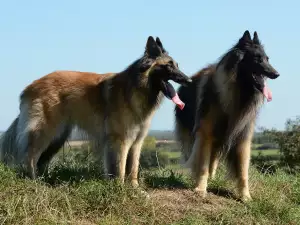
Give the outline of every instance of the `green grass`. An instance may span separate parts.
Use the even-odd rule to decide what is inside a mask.
[[[72,165],[65,164],[63,165],[57,164],[48,177],[36,181],[20,178],[12,171],[0,164],[0,224],[7,224],[248,224],[300,224],[300,176],[288,175],[280,171],[273,175],[264,175],[252,168],[250,175],[250,184],[253,201],[248,203],[242,203],[235,200],[234,183],[225,178],[222,165],[215,180],[209,182],[210,193],[206,199],[199,198],[192,190],[195,182],[186,173],[182,173],[176,170],[163,170],[141,171],[142,186],[150,195],[149,199],[136,190],[127,185],[123,186],[116,181],[106,181],[100,180],[101,174],[95,167],[73,163]]]
[[[180,158],[181,156],[181,152],[179,151],[169,152],[171,151],[164,151],[165,155],[166,153],[170,159],[175,158]]]
[[[274,149],[260,150],[253,149],[251,152],[252,156],[255,156],[259,155],[260,152],[263,156],[272,156],[277,155],[279,154],[279,150],[278,149]]]
[[[279,154],[279,150],[277,149],[273,149],[261,150],[253,149],[251,152],[252,155],[255,156],[259,154],[260,152],[263,155],[269,156],[270,155],[277,155]],[[182,155],[181,154],[179,151],[173,152],[166,152],[168,151],[164,152],[167,154],[169,158],[178,158]]]

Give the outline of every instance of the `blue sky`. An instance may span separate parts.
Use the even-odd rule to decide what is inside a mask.
[[[75,70],[99,72],[117,72],[122,70],[129,64],[142,55],[148,35],[159,36],[166,48],[186,74],[191,75],[209,63],[214,62],[237,41],[247,28],[251,33],[257,31],[271,62],[281,75],[277,80],[270,81],[269,85],[273,93],[273,101],[264,105],[258,119],[257,126],[283,128],[286,119],[300,114],[299,93],[300,78],[298,69],[299,61],[300,31],[299,27],[300,17],[299,11],[300,2],[294,1],[261,1],[255,0],[249,1],[218,1],[214,0],[206,1],[154,1],[111,1],[84,1],[68,0],[60,1],[56,0],[48,1],[21,1],[12,0],[0,2],[0,60],[1,64],[0,101],[2,105],[0,112],[0,130],[5,130],[19,113],[19,95],[23,88],[34,80],[55,70]],[[166,99],[152,122],[151,129],[173,129],[174,120],[173,103]]]

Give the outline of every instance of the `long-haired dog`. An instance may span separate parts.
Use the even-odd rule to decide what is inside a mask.
[[[120,73],[99,74],[87,72],[65,71],[57,71],[49,74],[35,81],[24,89],[20,97],[20,113],[2,137],[1,142],[1,160],[9,164],[18,164],[25,165],[31,178],[36,178],[37,172],[42,172],[47,169],[50,159],[55,155],[65,142],[74,126],[78,127],[89,135],[97,144],[104,159],[105,174],[117,176],[123,184],[126,170],[129,171],[130,180],[133,185],[138,185],[138,170],[140,153],[143,141],[148,131],[151,120],[162,100],[164,95],[170,99],[182,109],[184,106],[168,79],[181,84],[188,84],[192,80],[181,72],[176,61],[166,52],[159,38],[155,40],[151,35],[147,41],[146,47],[143,56],[134,62],[130,66]],[[126,169],[126,160],[128,164]]]
[[[221,155],[226,156],[232,176],[238,180],[239,193],[244,200],[251,199],[248,186],[248,171],[250,160],[251,143],[254,130],[255,121],[258,111],[264,100],[264,95],[269,102],[272,98],[271,93],[266,84],[266,78],[274,79],[279,76],[278,72],[272,67],[256,32],[252,40],[249,31],[245,31],[243,35],[239,40],[237,44],[230,49],[216,64],[210,65],[202,70],[192,77],[193,82],[186,87],[180,86],[178,93],[179,97],[186,103],[185,108],[181,111],[175,108],[176,128],[176,135],[181,145],[184,158],[187,160],[186,166],[191,168],[192,172],[196,179],[196,190],[200,195],[205,196],[207,191],[207,183],[209,175],[213,178]]]

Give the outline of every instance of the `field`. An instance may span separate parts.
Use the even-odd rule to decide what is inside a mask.
[[[215,180],[209,183],[210,192],[208,198],[204,200],[198,197],[191,189],[193,183],[188,175],[177,172],[173,173],[167,170],[144,171],[142,175],[143,181],[143,187],[149,194],[151,198],[147,198],[128,186],[122,187],[114,181],[106,182],[99,180],[96,170],[85,166],[72,164],[73,165],[61,165],[55,168],[47,179],[36,181],[18,178],[15,173],[0,165],[0,199],[0,224],[140,224],[299,224],[300,218],[300,178],[280,172],[274,176],[264,175],[252,169],[250,178],[253,201],[247,204],[236,201],[233,191],[233,184],[224,178],[222,168]],[[65,181],[64,177],[70,177],[72,175],[73,181]],[[88,178],[81,176],[90,169]]]
[[[260,145],[258,144],[253,144],[252,155],[252,156],[256,156],[260,153],[263,155],[269,156],[272,155],[278,155],[280,150],[276,149],[259,150],[257,149]],[[84,141],[68,141],[70,142],[66,145],[69,146],[74,147],[78,147],[85,143]],[[171,158],[176,158],[180,157],[181,152],[180,154],[179,148],[178,151],[172,152],[167,151],[168,156]],[[157,139],[156,144],[162,144],[169,145],[175,143],[173,140],[158,140]]]
[[[262,150],[264,151],[260,150],[253,149],[252,152],[252,156],[256,156],[260,154],[258,153],[261,153],[261,155],[266,156],[272,156],[277,155],[279,154],[279,150],[278,149],[274,149]],[[168,156],[171,158],[179,158],[181,154],[178,150],[177,152],[167,152]]]
[[[259,172],[254,165],[250,169],[250,190],[254,201],[246,203],[239,202],[235,194],[235,184],[226,177],[225,166],[221,164],[215,180],[209,180],[209,193],[207,199],[201,199],[192,189],[194,184],[188,170],[184,169],[178,164],[169,164],[164,168],[141,169],[140,177],[141,188],[149,194],[148,198],[138,189],[134,189],[128,185],[122,186],[116,181],[103,181],[101,170],[90,154],[85,155],[90,148],[83,147],[83,142],[78,141],[67,144],[70,148],[62,150],[54,161],[49,175],[36,181],[21,177],[11,170],[0,164],[0,224],[76,224],[80,225],[107,224],[197,224],[300,224],[300,175],[290,175],[279,169],[273,175]],[[161,151],[171,159],[178,159],[180,155],[176,143],[169,141],[156,141],[156,150]],[[279,154],[277,149],[262,150],[252,149],[252,156],[257,157],[261,154],[265,156],[275,156]],[[253,145],[257,149],[261,145]]]

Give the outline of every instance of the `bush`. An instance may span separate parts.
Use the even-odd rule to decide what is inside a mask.
[[[259,152],[260,153],[256,156],[252,156],[251,161],[255,166],[258,170],[259,172],[267,174],[274,174],[276,171],[278,166],[277,165],[275,162],[279,160],[280,156],[278,155],[274,155],[266,156],[261,154],[263,153]]]
[[[181,159],[180,157],[176,157],[178,158],[173,158],[169,159],[171,165],[172,164],[179,164]]]
[[[155,137],[149,136],[147,136],[144,141],[143,143],[142,150],[145,151],[154,150],[156,147],[156,141]]]
[[[281,164],[287,166],[291,169],[292,172],[300,171],[300,117],[298,117],[294,120],[288,119],[286,123],[286,127],[285,131],[269,130],[265,130],[265,133],[269,134],[273,139],[279,146],[280,151],[281,155],[280,160]]]
[[[166,154],[152,150],[150,152],[150,150],[148,151],[142,151],[140,159],[140,163],[141,167],[147,169],[156,167],[160,167],[164,168],[165,166],[169,164],[169,158]]]

